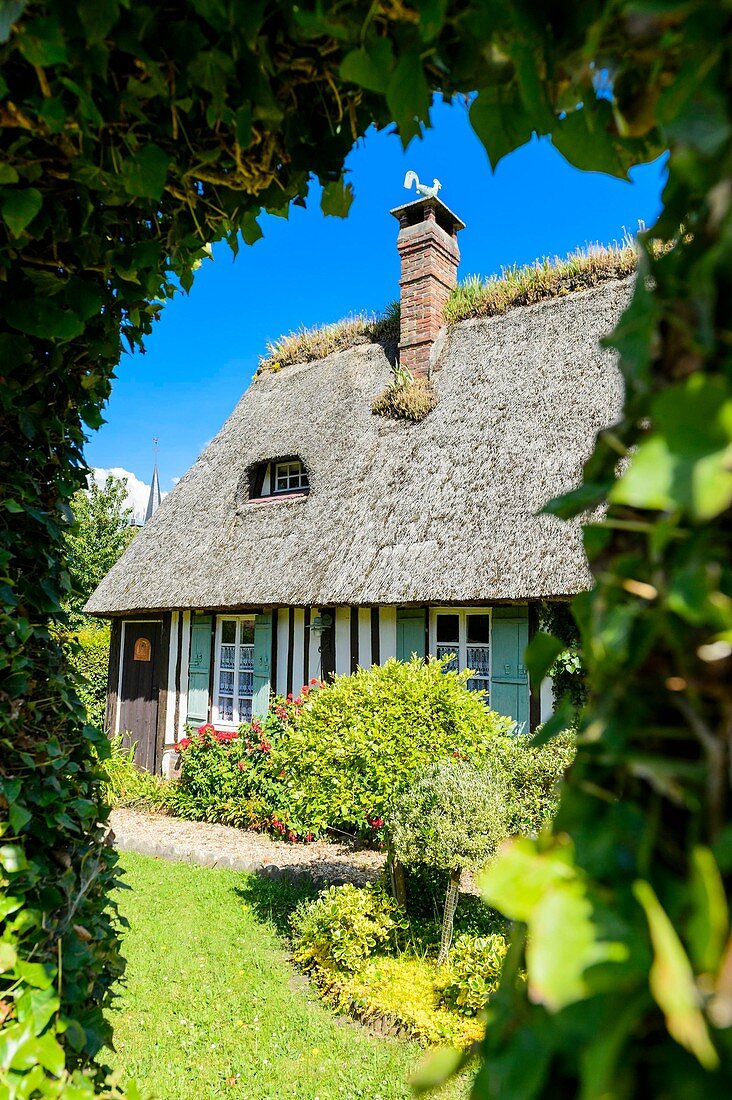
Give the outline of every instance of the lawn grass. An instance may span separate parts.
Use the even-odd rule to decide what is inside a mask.
[[[109,1060],[136,1082],[142,1095],[164,1100],[212,1100],[221,1096],[248,1100],[405,1100],[412,1095],[406,1082],[410,1070],[424,1054],[416,1044],[372,1037],[364,1028],[335,1017],[291,966],[278,931],[300,890],[242,873],[221,871],[125,853],[122,860],[130,890],[120,893],[121,910],[131,925],[124,935],[124,953],[128,960],[127,983],[111,1015],[117,1052]],[[441,1100],[454,1100],[467,1094],[466,1081],[454,1082],[439,1094]]]

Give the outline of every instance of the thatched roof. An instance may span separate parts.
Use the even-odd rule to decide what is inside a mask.
[[[489,318],[462,322],[450,331],[434,378],[439,404],[423,423],[394,422],[371,414],[371,402],[390,380],[389,363],[380,345],[356,346],[321,360],[262,374],[248,389],[227,422],[96,590],[86,609],[103,614],[173,608],[239,608],[263,605],[399,604],[509,600],[573,594],[591,583],[577,525],[535,514],[549,498],[576,485],[598,430],[618,420],[623,384],[611,353],[601,350],[597,341],[611,330],[630,292],[629,279]],[[307,498],[252,505],[247,502],[247,468],[257,461],[299,454],[309,470],[311,490]]]

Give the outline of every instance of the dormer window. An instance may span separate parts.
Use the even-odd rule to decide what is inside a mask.
[[[256,463],[247,470],[249,503],[254,503],[281,498],[301,498],[309,493],[309,476],[307,468],[301,458],[296,455],[289,455]]]
[[[274,463],[274,484],[271,492],[278,494],[285,492],[303,491],[309,488],[308,474],[301,460],[294,460],[282,461]]]

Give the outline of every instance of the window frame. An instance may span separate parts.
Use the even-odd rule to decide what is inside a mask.
[[[217,615],[214,643],[215,650],[213,686],[211,704],[212,722],[215,726],[228,731],[236,731],[240,725],[251,719],[242,718],[239,712],[239,704],[238,677],[241,670],[238,665],[241,630],[241,623],[250,622],[256,628],[256,613],[236,615],[232,614]],[[219,706],[221,662],[221,653],[223,629],[223,623],[233,621],[236,625],[236,638],[235,645],[236,649],[234,673],[234,688],[232,704],[232,712],[234,717],[232,721],[221,718]],[[254,690],[252,690],[252,700],[254,695]]]
[[[446,606],[430,607],[429,620],[429,649],[430,655],[437,656],[437,616],[442,615],[457,615],[459,620],[458,625],[458,644],[456,653],[459,671],[463,671],[468,668],[467,657],[468,642],[467,637],[467,629],[468,617],[472,615],[479,615],[487,617],[489,621],[488,646],[488,675],[477,677],[485,681],[486,698],[489,702],[492,679],[493,640],[492,633],[492,608],[483,606]]]
[[[270,494],[278,496],[285,494],[304,492],[309,490],[309,476],[304,462],[298,457],[273,460],[270,464]],[[290,468],[297,467],[297,484],[289,484],[294,475],[288,473],[285,476],[288,483],[283,489],[278,486],[279,476],[279,470],[284,467]]]

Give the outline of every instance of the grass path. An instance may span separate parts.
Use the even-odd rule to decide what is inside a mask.
[[[142,1095],[164,1100],[206,1100],[225,1096],[242,1100],[396,1100],[413,1096],[405,1083],[410,1069],[423,1053],[415,1044],[372,1038],[365,1030],[338,1019],[309,992],[292,968],[273,925],[292,901],[291,888],[250,875],[163,861],[127,853],[122,858],[129,890],[121,893],[121,910],[131,924],[124,937],[124,953],[128,960],[127,982],[112,1014],[117,1053],[109,1059],[137,1083]],[[466,1095],[466,1085],[455,1082],[440,1094],[440,1100],[455,1100]]]

